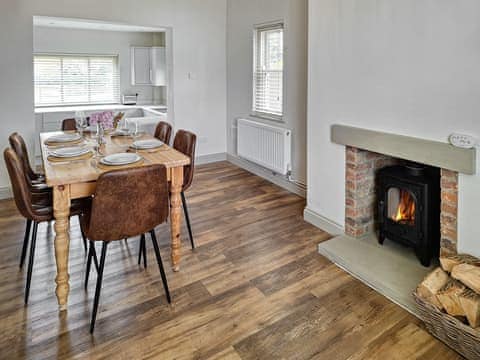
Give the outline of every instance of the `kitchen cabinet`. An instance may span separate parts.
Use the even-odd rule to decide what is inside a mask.
[[[165,47],[131,47],[131,84],[134,86],[138,85],[161,86],[167,86],[166,54]]]

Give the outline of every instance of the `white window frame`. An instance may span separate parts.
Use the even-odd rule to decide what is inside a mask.
[[[116,92],[112,101],[106,102],[64,102],[66,101],[52,103],[38,104],[35,101],[34,105],[36,108],[49,107],[55,106],[56,107],[79,105],[98,105],[119,104],[121,99],[121,94],[120,56],[117,54],[95,54],[89,53],[85,54],[79,53],[34,53],[32,61],[35,63],[35,57],[41,57],[64,58],[70,57],[75,58],[113,58],[116,64],[116,78],[117,82],[116,87]],[[36,87],[35,82],[35,69],[34,72],[34,78],[33,80],[34,92]],[[36,96],[34,98],[36,101]]]
[[[277,121],[283,122],[283,118],[285,113],[285,80],[286,76],[285,57],[285,26],[283,21],[271,22],[254,26],[253,35],[253,58],[252,81],[252,109],[251,116]],[[282,59],[283,64],[282,73],[282,105],[281,114],[271,112],[261,111],[256,109],[256,76],[258,65],[260,61],[259,54],[259,48],[261,45],[261,33],[264,31],[275,30],[277,29],[281,29],[283,38]]]

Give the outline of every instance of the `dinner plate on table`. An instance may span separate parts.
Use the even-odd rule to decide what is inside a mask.
[[[86,127],[84,131],[87,132],[92,133],[96,133],[97,131],[97,126],[95,125],[90,125]]]
[[[99,161],[104,165],[115,166],[120,166],[132,164],[142,160],[142,157],[137,154],[133,153],[116,153],[118,154],[113,154],[106,156]]]
[[[131,135],[131,131],[130,133],[129,129],[123,128],[122,129],[118,129],[114,130],[111,134],[113,136],[127,136]]]
[[[81,140],[81,138],[80,134],[76,133],[63,133],[61,134],[53,135],[45,140],[49,143],[59,143],[57,144],[72,142]]]
[[[158,148],[164,145],[165,144],[161,141],[157,139],[150,139],[146,140],[138,140],[132,143],[131,147],[134,149],[141,150],[148,150]]]
[[[67,158],[81,156],[86,154],[90,152],[91,150],[84,147],[74,146],[72,147],[65,147],[57,149],[52,150],[50,151],[50,155],[60,158]]]

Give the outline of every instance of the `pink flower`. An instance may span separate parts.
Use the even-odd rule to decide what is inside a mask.
[[[95,125],[98,123],[102,125],[104,129],[109,129],[113,128],[113,124],[114,114],[112,111],[103,111],[105,112],[94,113],[90,115],[90,125]]]

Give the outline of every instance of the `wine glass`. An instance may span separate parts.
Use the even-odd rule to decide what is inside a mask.
[[[94,144],[95,149],[96,157],[100,157],[101,153],[101,147],[104,143],[104,130],[103,125],[98,122],[97,121],[96,127],[95,142],[95,146]]]
[[[84,131],[87,127],[87,120],[84,111],[76,111],[75,114],[75,118],[77,129],[79,129],[79,132],[81,136],[82,138],[83,136]]]
[[[138,120],[135,120],[134,123],[134,130],[133,130],[131,135],[133,139],[133,143],[135,143],[142,135],[141,130],[138,123]],[[135,152],[137,152],[138,148],[134,144]]]

